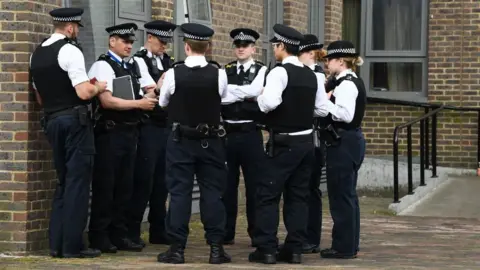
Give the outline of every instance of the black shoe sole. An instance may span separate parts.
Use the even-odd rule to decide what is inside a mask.
[[[277,262],[276,257],[272,255],[268,256],[263,256],[265,257],[261,260],[258,260],[249,255],[249,262],[255,263],[270,264],[276,264]]]
[[[173,264],[183,264],[186,262],[183,260],[173,259],[171,258],[167,258],[163,260],[162,259],[158,259],[156,260],[160,263]]]
[[[140,252],[144,249],[142,248],[118,248],[119,251],[135,252]]]
[[[210,258],[209,260],[209,264],[218,264],[231,263],[231,259],[223,257],[219,258]]]

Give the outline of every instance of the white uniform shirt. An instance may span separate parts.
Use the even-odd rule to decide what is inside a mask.
[[[288,75],[284,67],[278,66],[271,70],[267,76],[266,80],[267,80],[262,94],[257,99],[258,104],[261,111],[267,113],[277,108],[282,102],[282,95],[288,83]],[[328,101],[325,89],[325,79],[323,79],[319,76],[317,76],[317,85],[318,85],[316,94],[314,110],[314,115],[323,117],[328,115],[327,104]],[[282,60],[282,64],[286,64],[289,63],[301,67],[305,66],[298,59],[298,57],[290,56]],[[311,133],[312,129],[291,133],[289,135],[302,135]]]
[[[334,121],[350,123],[354,117],[356,105],[356,99],[358,95],[358,90],[356,86],[351,80],[345,80],[333,90],[333,96],[335,96],[335,104],[328,100],[327,105],[328,111],[332,114],[332,118]],[[337,80],[349,74],[350,74],[356,78],[358,77],[356,75],[350,68],[339,73],[336,77]]]
[[[175,81],[174,68],[170,68],[165,74],[163,84],[160,90],[159,103],[160,107],[167,107],[169,103],[170,97],[174,94],[175,90]],[[222,69],[218,69],[219,75],[218,79],[219,87],[219,94],[222,99],[226,96],[227,92],[227,88],[228,82],[226,72]],[[188,56],[185,60],[185,65],[188,67],[193,67],[197,66],[204,67],[209,64],[204,56]]]
[[[81,50],[77,47],[71,44],[65,44],[59,51],[58,58],[58,62],[61,69],[67,72],[70,79],[73,87],[79,84],[90,80],[88,76],[86,72],[84,56]],[[66,36],[58,33],[54,33],[40,46],[44,47],[49,46],[58,41],[66,38]],[[35,87],[34,82],[32,87],[36,88]],[[30,59],[31,62],[31,56]]]
[[[226,97],[222,99],[222,105],[226,105],[241,101],[247,98],[252,98],[256,97],[260,94],[263,87],[265,77],[265,73],[267,69],[265,66],[262,66],[259,71],[257,75],[250,85],[242,85],[228,84]],[[251,72],[255,72],[255,70],[250,70],[250,69],[255,63],[253,59],[251,59],[246,62],[247,63],[241,64],[238,60],[236,65],[237,69],[237,74],[241,73],[240,66],[243,65],[244,69],[243,68],[244,72],[250,71]],[[225,120],[226,122],[233,123],[242,123],[251,122],[254,120]]]
[[[144,87],[150,85],[155,85],[158,83],[153,80],[148,70],[148,67],[143,58],[139,57],[134,57],[135,61],[137,62],[142,76],[139,81],[140,81],[141,87]],[[161,60],[161,57],[157,56],[155,56],[156,61],[158,69],[160,70],[164,70]],[[153,58],[153,54],[149,51],[147,49],[147,57],[152,58]],[[140,50],[144,50],[144,47],[141,47]]]

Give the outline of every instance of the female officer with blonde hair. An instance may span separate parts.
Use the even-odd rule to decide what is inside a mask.
[[[328,145],[327,150],[327,187],[331,214],[334,223],[332,233],[332,247],[321,251],[321,257],[326,258],[341,258],[345,259],[356,258],[359,247],[360,213],[356,188],[359,169],[363,161],[365,153],[365,140],[361,128],[366,105],[366,92],[363,80],[355,75],[356,67],[364,63],[352,43],[348,41],[334,41],[328,47],[326,56],[328,69],[336,77],[336,86],[333,91],[328,93],[330,100],[327,105],[330,114],[328,118],[329,124],[325,131]]]

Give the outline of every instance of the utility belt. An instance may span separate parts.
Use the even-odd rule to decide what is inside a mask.
[[[241,133],[246,133],[251,131],[258,130],[259,128],[255,122],[235,123],[224,122],[224,124],[223,125],[228,135],[230,133],[234,133],[238,132]]]
[[[79,105],[74,107],[65,109],[51,113],[45,113],[44,117],[41,118],[41,126],[45,131],[48,121],[52,120],[58,117],[67,115],[78,116],[79,123],[83,126],[87,126],[87,125],[92,123],[92,113],[91,106],[89,105]]]
[[[273,157],[275,152],[275,148],[279,146],[282,147],[288,147],[296,144],[312,142],[312,134],[297,135],[293,135],[281,134],[272,130],[273,129],[268,129],[269,135],[269,140],[268,140],[265,148],[265,152],[269,157]]]
[[[341,142],[342,136],[345,132],[356,131],[360,129],[361,128],[356,128],[346,129],[337,127],[336,128],[334,122],[333,124],[326,125],[328,126],[322,128],[318,128],[320,135],[320,136],[327,146],[335,146],[340,144]]]
[[[195,127],[184,125],[176,122],[172,124],[172,134],[174,142],[179,142],[182,138],[202,140],[202,139],[215,138],[221,138],[225,136],[226,132],[223,126],[214,126],[206,124],[199,124]]]
[[[139,125],[140,121],[127,122],[110,120],[100,119],[96,124],[96,126],[97,130],[101,131],[120,130],[132,130],[136,129]]]

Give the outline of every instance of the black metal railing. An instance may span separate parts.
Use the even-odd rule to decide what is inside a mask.
[[[420,186],[425,186],[425,169],[429,169],[431,165],[432,178],[437,177],[437,134],[438,114],[444,110],[477,112],[477,168],[480,168],[480,107],[459,107],[447,105],[404,101],[370,97],[368,99],[368,103],[375,103],[386,104],[424,108],[424,115],[405,123],[396,126],[393,133],[393,165],[394,177],[393,181],[394,197],[394,203],[399,203],[399,163],[398,158],[399,132],[404,129],[407,129],[407,156],[408,178],[407,186],[408,190],[408,194],[413,194],[413,179],[412,126],[418,123],[420,123],[420,174]],[[429,136],[430,118],[431,120],[431,164],[430,163],[430,140]]]

